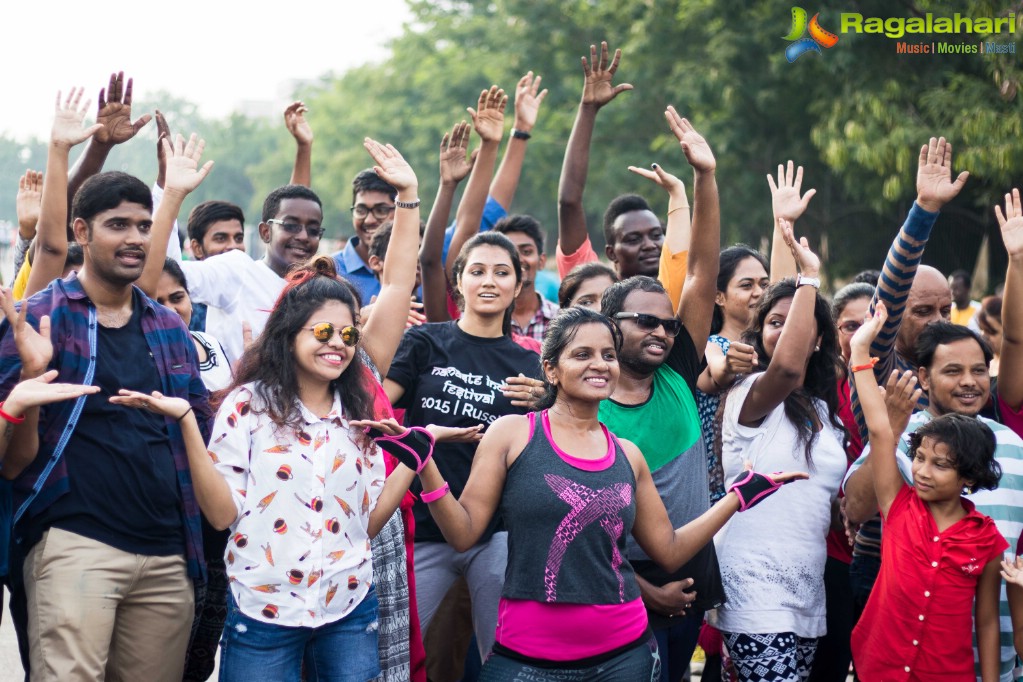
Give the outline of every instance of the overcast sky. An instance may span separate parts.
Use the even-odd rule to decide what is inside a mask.
[[[225,116],[242,100],[276,99],[280,82],[295,78],[314,78],[330,71],[341,72],[368,61],[378,61],[386,55],[385,42],[397,36],[410,16],[404,0],[246,0],[184,0],[107,3],[94,0],[31,0],[27,2],[5,2],[0,14],[3,31],[0,90],[6,100],[0,120],[0,132],[22,138],[48,135],[56,91],[83,85],[95,108],[98,90],[105,85],[111,72],[121,70],[134,78],[136,98],[162,89],[199,104],[204,116]]]

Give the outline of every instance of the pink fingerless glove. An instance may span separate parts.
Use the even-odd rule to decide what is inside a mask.
[[[746,511],[779,489],[784,484],[774,480],[771,476],[758,473],[751,470],[739,474],[728,487],[728,492],[734,491],[739,498],[740,504],[739,512]]]

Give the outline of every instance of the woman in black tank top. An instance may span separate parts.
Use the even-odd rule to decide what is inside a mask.
[[[484,665],[481,681],[509,679],[528,666],[535,679],[582,680],[649,680],[659,666],[656,645],[647,625],[634,574],[623,556],[625,539],[631,531],[642,548],[668,571],[677,569],[703,547],[735,512],[751,506],[784,483],[804,477],[803,473],[786,473],[768,477],[750,473],[705,514],[679,529],[673,529],[641,452],[630,442],[617,440],[597,419],[599,402],[612,394],[618,378],[621,334],[612,321],[589,309],[572,307],[555,318],[546,334],[542,353],[545,387],[538,414],[504,416],[493,423],[481,442],[469,480],[460,498],[455,500],[432,460],[422,472],[423,497],[448,542],[461,552],[473,546],[500,506],[509,530],[509,560],[495,649]],[[401,433],[397,424],[380,423],[379,427]]]

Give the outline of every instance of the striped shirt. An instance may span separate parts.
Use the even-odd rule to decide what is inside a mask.
[[[54,355],[48,367],[59,371],[56,382],[90,385],[94,381],[98,335],[97,311],[73,272],[68,278],[55,280],[45,289],[20,304],[29,306],[27,317],[29,323],[36,329],[41,316],[50,315]],[[25,525],[18,522],[37,516],[68,491],[72,484],[62,455],[81,414],[85,400],[85,396],[73,401],[63,401],[40,408],[39,447],[36,457],[14,481],[14,512],[15,536],[18,541],[24,540]],[[162,394],[187,399],[192,406],[205,440],[212,415],[199,371],[195,347],[180,317],[136,290],[135,297],[144,307],[141,321],[144,339],[159,371]],[[182,522],[185,533],[185,556],[190,577],[200,577],[204,572],[199,508],[194,494],[182,432],[176,420],[166,416],[165,424],[175,465],[182,504]],[[20,380],[21,362],[8,321],[0,321],[0,396],[6,397]],[[39,538],[26,538],[31,543]]]
[[[1011,547],[1015,547],[1023,528],[1023,439],[1009,428],[1002,424],[982,417],[977,417],[994,432],[996,439],[995,457],[1003,472],[998,488],[992,491],[983,490],[965,497],[976,505],[976,510],[992,518],[999,531]],[[1016,654],[1013,642],[1013,631],[1004,581],[1000,588],[1000,681],[1008,682],[1012,681]],[[933,418],[928,411],[913,414],[905,432],[899,440],[897,461],[902,474],[907,483],[912,485],[911,461],[909,457],[909,435]],[[870,445],[850,468],[845,480],[866,461]],[[980,672],[978,667],[977,674],[979,679]]]

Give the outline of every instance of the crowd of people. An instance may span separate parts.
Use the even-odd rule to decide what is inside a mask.
[[[715,155],[709,142],[671,105],[663,113],[693,178],[691,187],[658,163],[628,169],[668,196],[663,219],[636,193],[604,198],[604,260],[592,245],[584,195],[597,114],[633,86],[615,81],[622,54],[601,43],[582,59],[583,87],[558,186],[557,279],[546,268],[545,228],[532,216],[509,213],[546,92],[531,71],[509,93],[492,85],[440,141],[438,191],[424,223],[417,170],[390,143],[364,139],[369,167],[352,179],[352,236],[340,252],[320,254],[321,239],[338,221],[324,214],[311,169],[314,135],[299,101],[283,113],[297,148],[292,178],[266,196],[257,226],[263,257],[248,255],[243,209],[221,199],[200,203],[177,225],[184,201],[214,169],[199,135],[174,134],[158,110],[154,184],[101,167],[113,146],[130,142],[154,116],[132,117],[132,79],[114,73],[100,94],[95,125],[80,87],[57,97],[45,172],[26,171],[19,184],[16,278],[0,295],[0,547],[26,680],[206,680],[219,660],[220,680],[534,680],[681,681],[699,645],[707,655],[701,679],[749,682],[866,680],[1015,680],[1023,669],[1023,446],[1023,208],[1016,189],[995,210],[1009,264],[997,295],[972,300],[969,272],[944,274],[922,262],[938,214],[965,186],[969,173],[953,174],[952,143],[935,136],[919,149],[915,201],[886,255],[829,297],[822,289],[823,261],[796,228],[815,194],[791,160],[766,179],[772,202],[771,252],[722,243]],[[85,143],[73,168],[70,150]]]

